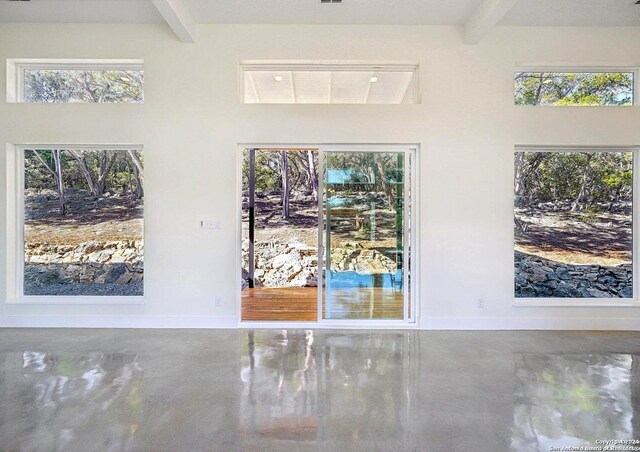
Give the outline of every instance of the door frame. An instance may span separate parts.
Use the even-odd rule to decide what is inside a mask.
[[[413,143],[279,143],[238,143],[236,151],[236,279],[235,283],[236,299],[236,313],[239,328],[298,328],[403,329],[419,328],[420,320],[420,242],[419,238],[420,224],[420,196],[418,170],[420,163],[420,145]],[[405,185],[405,195],[410,189],[411,197],[410,210],[404,214],[410,216],[410,222],[405,222],[404,228],[410,247],[408,254],[411,264],[410,280],[408,272],[404,272],[405,289],[404,319],[399,320],[322,319],[322,311],[323,283],[321,271],[324,261],[324,217],[322,211],[322,199],[318,205],[318,233],[319,245],[318,265],[319,269],[318,282],[318,316],[316,322],[282,321],[243,321],[241,317],[242,291],[242,178],[243,150],[251,148],[259,149],[272,148],[293,148],[318,149],[319,166],[318,191],[321,197],[324,191],[324,153],[333,151],[342,152],[390,152],[404,152],[411,157],[405,159],[405,169],[409,167],[410,171],[404,173],[410,177],[410,183]]]

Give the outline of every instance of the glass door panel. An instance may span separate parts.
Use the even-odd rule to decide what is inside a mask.
[[[324,153],[324,195],[323,204],[324,226],[324,272],[322,297],[323,319],[404,320],[408,314],[406,309],[408,272],[408,226],[405,202],[407,195],[405,168],[406,152],[350,151],[329,151]]]

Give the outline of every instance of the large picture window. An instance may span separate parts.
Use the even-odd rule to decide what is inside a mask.
[[[515,152],[514,203],[515,242],[515,297],[522,298],[633,298],[633,205],[634,151],[610,150],[601,151],[576,149],[571,151],[524,150]]]
[[[126,149],[94,148],[88,149],[32,147],[22,149],[22,163],[23,190],[22,217],[23,249],[22,294],[27,296],[143,296],[144,263],[143,222],[144,190],[144,162],[142,149]]]

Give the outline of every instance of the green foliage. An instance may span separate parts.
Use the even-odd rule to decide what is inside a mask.
[[[515,186],[517,203],[524,206],[530,203],[578,201],[584,204],[584,212],[596,213],[603,208],[597,203],[627,202],[632,200],[633,162],[633,154],[629,152],[520,152],[515,154]]]
[[[275,151],[257,150],[255,153],[255,180],[257,193],[265,193],[282,190],[282,177],[281,158],[280,151]],[[288,171],[287,175],[291,192],[308,192],[312,191],[312,183],[310,174],[308,156],[307,151],[283,151],[287,153],[288,165]],[[249,149],[243,151],[242,171],[243,185],[243,190],[248,190],[249,164]],[[318,164],[316,151],[312,155],[317,169]]]
[[[523,72],[515,74],[515,105],[562,105],[567,106],[584,105],[588,106],[605,105],[631,105],[633,100],[633,86],[634,82],[633,73],[548,73]]]
[[[143,101],[143,71],[103,70],[57,70],[25,69],[24,94],[26,102],[47,103],[139,103]]]
[[[600,210],[602,209],[597,209],[589,208],[589,209],[582,213],[578,213],[574,215],[576,219],[585,223],[596,223],[601,220],[601,218],[597,216],[595,210]]]
[[[94,182],[98,180],[101,169],[101,158],[114,161],[106,175],[105,191],[126,193],[134,190],[136,182],[133,172],[133,163],[128,152],[121,150],[82,150],[78,152],[91,174]],[[35,150],[26,150],[24,162],[25,168],[25,188],[37,190],[57,190],[54,176],[37,157]],[[88,190],[88,183],[78,161],[70,155],[69,151],[61,151],[61,162],[64,188]],[[49,168],[54,168],[52,150],[36,150],[39,156]],[[136,154],[142,165],[144,165],[142,153]]]

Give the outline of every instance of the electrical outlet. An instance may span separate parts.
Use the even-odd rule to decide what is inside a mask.
[[[485,306],[485,301],[482,299],[478,299],[477,302],[477,306],[479,309],[483,309]]]
[[[221,307],[222,305],[222,297],[220,296],[215,296],[214,299],[214,303],[215,307]]]

